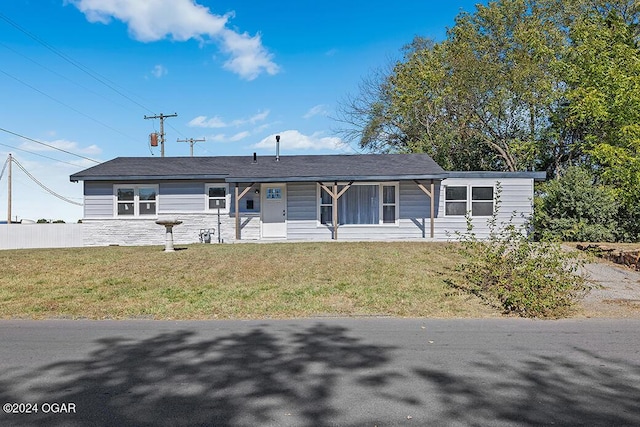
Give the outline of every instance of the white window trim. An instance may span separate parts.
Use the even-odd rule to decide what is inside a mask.
[[[381,226],[386,227],[395,227],[399,226],[399,214],[400,196],[399,181],[394,181],[388,182],[355,182],[351,183],[351,186],[362,185],[374,185],[378,186],[379,214],[379,220],[378,224],[340,224],[339,227],[357,228],[370,227],[377,227]],[[395,221],[392,223],[383,223],[383,186],[395,186]],[[322,188],[320,184],[316,184],[316,222],[318,227],[325,227],[328,225],[321,222],[321,206],[333,206],[333,199],[331,204],[322,204],[321,201]],[[334,182],[321,182],[330,189],[333,189]],[[338,186],[348,185],[350,182],[338,182]]]
[[[495,208],[496,198],[496,189],[495,185],[488,185],[456,184],[451,184],[449,185],[443,186],[444,192],[443,191],[444,207],[443,212],[445,217],[458,218],[464,217],[467,215],[472,218],[487,218],[491,217]],[[491,200],[492,206],[492,214],[488,215],[472,215],[472,188],[493,188],[493,199]],[[446,206],[447,202],[461,202],[464,200],[446,200],[446,189],[449,187],[466,187],[466,215],[455,215],[447,214]],[[478,200],[475,202],[489,202],[489,200]]]
[[[113,217],[119,219],[142,218],[154,218],[158,216],[159,208],[159,184],[115,184],[113,187]],[[132,202],[134,206],[134,215],[118,215],[118,189],[134,189],[134,200]],[[153,188],[156,194],[155,205],[155,214],[140,214],[140,203],[139,192],[140,188]]]
[[[221,213],[230,213],[231,196],[228,183],[205,183],[204,202],[204,207],[206,212],[216,212],[219,210],[216,208],[209,208],[209,199],[210,201],[209,192],[210,188],[225,188],[225,208],[220,210]],[[216,199],[215,197],[211,199]]]

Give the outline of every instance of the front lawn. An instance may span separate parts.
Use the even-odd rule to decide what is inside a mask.
[[[498,316],[499,312],[482,304],[479,299],[447,286],[445,280],[460,280],[461,276],[454,268],[462,261],[454,244],[415,242],[326,242],[322,243],[225,244],[188,245],[173,253],[164,253],[161,247],[120,247],[0,251],[0,318],[119,318],[189,319],[242,318],[285,318],[319,316],[480,317]]]

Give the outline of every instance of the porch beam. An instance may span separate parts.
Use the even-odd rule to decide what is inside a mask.
[[[236,240],[241,240],[240,214],[239,210],[240,200],[243,197],[249,192],[255,183],[252,183],[247,187],[240,193],[239,190],[239,184],[235,182],[235,232]],[[218,229],[218,234],[220,231]]]

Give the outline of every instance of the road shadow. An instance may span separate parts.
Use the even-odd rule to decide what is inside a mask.
[[[336,380],[348,373],[379,368],[388,363],[390,348],[366,344],[348,335],[345,328],[318,324],[311,327],[294,329],[285,336],[271,333],[267,327],[257,327],[242,333],[232,333],[213,339],[204,340],[187,331],[174,331],[139,340],[115,337],[96,340],[95,350],[82,359],[53,363],[27,374],[13,376],[8,373],[0,374],[0,402],[73,402],[77,410],[75,414],[0,414],[0,425],[8,421],[16,425],[79,426],[100,425],[135,426],[158,425],[175,426],[186,425],[243,426],[268,425],[280,420],[291,420],[289,425],[327,426],[338,411],[332,401],[335,391]],[[365,386],[375,388],[378,384],[373,383]]]
[[[0,425],[5,426],[322,426],[424,425],[469,426],[529,426],[550,425],[625,426],[640,425],[640,365],[629,360],[618,359],[603,351],[590,351],[574,345],[550,350],[522,349],[505,344],[487,351],[473,353],[474,346],[459,342],[452,348],[423,339],[419,333],[398,347],[373,344],[348,328],[320,322],[304,326],[290,326],[276,330],[267,325],[247,326],[236,332],[203,330],[197,334],[187,330],[175,330],[134,340],[120,335],[94,340],[90,351],[79,351],[77,358],[53,362],[30,371],[0,372],[0,402],[73,402],[78,410],[73,414],[0,414]]]
[[[522,360],[508,360],[500,353],[480,354],[468,370],[474,374],[426,368],[416,368],[413,372],[425,382],[426,392],[438,397],[438,404],[442,409],[440,419],[450,424],[474,426],[494,425],[545,426],[551,425],[566,426],[640,426],[640,366],[574,347],[567,355],[531,355]]]

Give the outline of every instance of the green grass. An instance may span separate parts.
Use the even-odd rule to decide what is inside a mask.
[[[135,318],[172,319],[257,318],[283,318],[325,316],[477,317],[498,316],[498,312],[486,306],[477,298],[452,289],[446,285],[445,280],[460,280],[460,275],[454,269],[462,261],[454,244],[414,242],[388,243],[367,243],[328,242],[324,243],[298,243],[203,245],[189,245],[173,253],[164,253],[160,247],[120,247],[0,251],[0,318]]]

